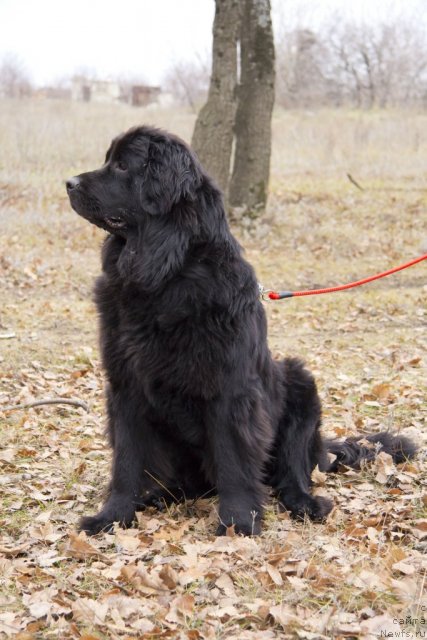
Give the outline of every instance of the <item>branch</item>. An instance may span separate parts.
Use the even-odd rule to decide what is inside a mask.
[[[59,398],[48,398],[41,400],[35,401],[28,403],[7,406],[1,409],[4,412],[8,411],[21,410],[29,408],[36,407],[44,405],[57,404],[65,404],[74,406],[79,407],[83,409],[87,412],[89,412],[89,408],[87,404],[82,401],[77,399]]]
[[[352,175],[348,173],[346,174],[349,181],[360,190],[363,191],[364,191],[364,188],[351,176]]]

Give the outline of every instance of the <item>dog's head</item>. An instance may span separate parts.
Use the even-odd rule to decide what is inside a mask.
[[[101,168],[72,178],[66,182],[67,190],[73,209],[87,220],[111,233],[126,239],[126,251],[121,260],[123,275],[139,279],[146,288],[153,289],[182,265],[191,240],[196,236],[203,225],[201,210],[197,203],[202,187],[211,184],[191,149],[177,137],[157,129],[143,126],[131,130],[113,140]]]
[[[81,174],[70,179],[66,183],[67,190],[73,209],[86,219],[112,233],[123,235],[144,223],[147,216],[167,215],[180,203],[194,201],[202,180],[202,172],[198,161],[187,145],[177,137],[153,128],[144,126],[133,129],[114,139],[107,152],[104,165],[97,170]]]

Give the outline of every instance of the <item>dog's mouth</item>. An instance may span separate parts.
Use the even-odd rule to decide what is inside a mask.
[[[118,217],[106,217],[104,220],[107,226],[113,229],[123,229],[126,227],[126,223],[122,218]]]
[[[69,195],[71,206],[78,214],[93,224],[109,232],[118,232],[123,231],[128,228],[128,218],[125,210],[114,211],[112,215],[106,215],[102,211],[101,203],[96,199],[87,195],[80,190],[74,189]]]

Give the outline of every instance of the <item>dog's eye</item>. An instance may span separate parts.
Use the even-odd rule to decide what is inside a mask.
[[[128,166],[123,160],[115,162],[114,167],[116,169],[119,171],[124,172],[128,170]]]

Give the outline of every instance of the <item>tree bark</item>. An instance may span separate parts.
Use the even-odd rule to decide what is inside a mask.
[[[274,101],[275,57],[270,0],[244,0],[240,34],[241,50],[241,76],[238,91],[238,104],[235,122],[235,130],[236,141],[233,170],[229,192],[229,201],[232,206],[245,207],[249,215],[254,216],[258,215],[266,205],[269,176],[271,148],[271,120]]]
[[[237,45],[240,27],[241,1],[237,0],[215,0],[216,8],[213,30],[213,46],[212,71],[208,98],[206,103],[201,110],[196,121],[192,139],[192,146],[203,164],[225,194],[227,195],[230,170],[230,164],[233,140],[233,128],[237,105],[236,98],[237,76]]]

